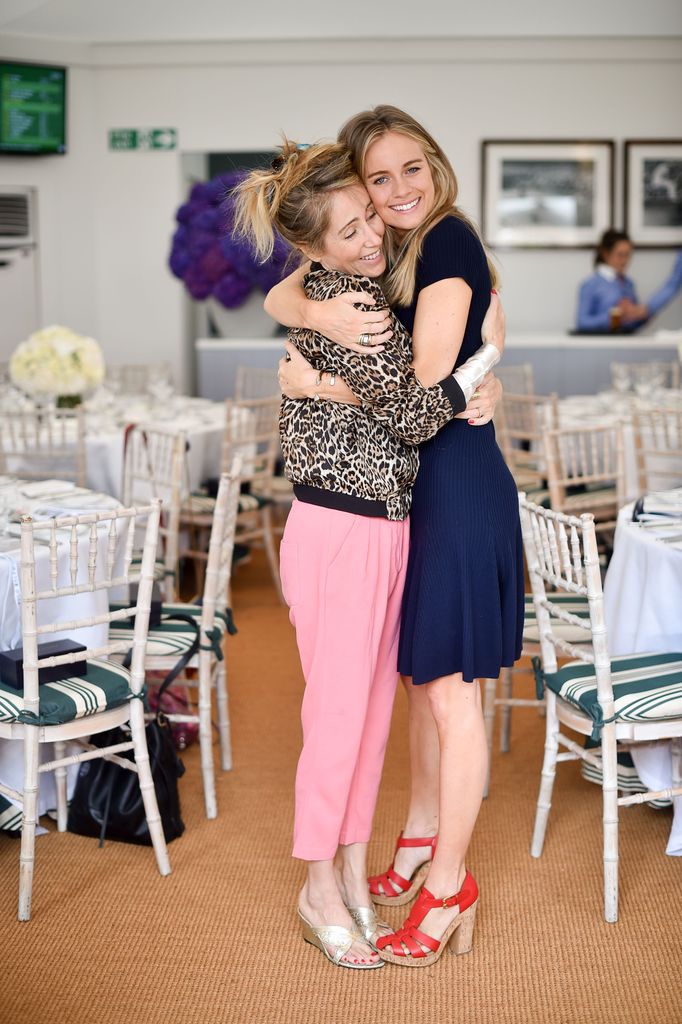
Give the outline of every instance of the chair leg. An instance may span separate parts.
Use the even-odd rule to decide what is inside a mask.
[[[232,769],[233,763],[232,756],[231,737],[225,661],[219,663],[216,682],[217,696],[218,720],[220,744],[221,767],[224,772]]]
[[[211,652],[202,652],[199,664],[198,695],[199,725],[199,736],[202,774],[206,813],[207,819],[215,819],[217,815],[217,805],[212,744],[211,701]]]
[[[21,922],[30,920],[35,851],[35,835],[37,818],[39,743],[37,727],[24,726],[24,776],[21,842],[18,918]]]
[[[558,750],[558,737],[559,725],[556,713],[556,698],[553,693],[547,692],[547,710],[545,748],[540,787],[534,829],[531,846],[531,855],[537,858],[541,857],[549,814],[551,807],[552,793],[556,770],[556,762]]]
[[[615,734],[615,725],[612,723],[603,727],[601,751],[602,766],[603,820],[604,899],[604,914],[606,922],[615,923],[618,918],[618,808],[617,769],[617,750]]]
[[[495,708],[497,680],[488,678],[485,679],[484,698],[484,723],[488,753],[488,759],[486,779],[483,796],[487,798],[489,790],[491,771]]]
[[[65,832],[67,827],[67,770],[66,765],[55,769],[55,782],[57,797],[57,827],[59,832]],[[55,751],[56,759],[60,759],[64,757],[66,748],[66,744],[60,741],[55,743]]]
[[[266,505],[261,511],[264,544],[273,580],[278,597],[281,604],[285,604],[284,598],[281,587],[278,559],[275,546],[272,522],[271,506]]]
[[[171,869],[151,771],[145,731],[144,710],[142,701],[135,699],[130,702],[130,723],[139,783],[147,821],[159,871],[162,876],[170,874]]]
[[[510,743],[511,707],[508,703],[502,705],[501,727],[500,740],[500,748],[501,752],[505,753],[509,751]],[[509,701],[512,695],[513,670],[510,666],[502,669],[501,679],[502,683],[502,699]]]

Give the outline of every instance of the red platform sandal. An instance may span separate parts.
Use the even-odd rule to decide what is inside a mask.
[[[401,848],[428,848],[429,854],[413,873],[410,879],[406,879],[395,872],[393,864],[384,874],[372,876],[368,879],[371,897],[375,904],[385,906],[400,906],[412,901],[428,871],[428,867],[437,841],[437,836],[416,838],[405,838],[401,832],[396,844],[396,853]]]
[[[478,887],[472,875],[467,871],[462,888],[453,897],[435,898],[426,888],[422,888],[418,898],[404,924],[392,935],[382,937],[377,940],[376,947],[382,959],[390,963],[405,966],[426,967],[435,963],[447,948],[456,955],[468,953],[471,949],[478,898]],[[429,910],[459,906],[459,913],[447,928],[440,941],[418,930]],[[424,946],[432,952],[425,952]]]

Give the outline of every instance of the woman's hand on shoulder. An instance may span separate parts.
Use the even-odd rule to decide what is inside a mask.
[[[299,399],[312,398],[314,393],[318,374],[314,367],[304,357],[292,343],[285,341],[284,343],[287,354],[279,361],[278,376],[280,387],[284,396],[291,399]]]
[[[503,388],[501,382],[491,373],[488,373],[473,395],[466,409],[455,418],[466,419],[471,426],[483,426],[493,419],[497,406],[503,395]]]
[[[491,300],[482,325],[481,334],[483,342],[488,343],[492,343],[503,355],[506,335],[506,317],[499,296],[495,290],[491,294]]]
[[[352,351],[367,355],[384,352],[384,344],[392,338],[390,310],[386,308],[378,308],[373,311],[364,311],[356,308],[355,304],[375,305],[375,298],[370,293],[351,291],[322,301],[312,302],[308,308],[308,317],[309,325],[320,334],[334,342]],[[361,345],[359,340],[362,335],[371,335],[372,345]]]

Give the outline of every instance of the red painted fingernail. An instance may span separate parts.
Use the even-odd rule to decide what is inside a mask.
[[[472,419],[471,419],[467,422],[471,425],[473,425],[476,421]]]

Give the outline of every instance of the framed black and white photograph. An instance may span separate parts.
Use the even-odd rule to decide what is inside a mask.
[[[549,140],[485,140],[482,144],[481,225],[486,242],[493,247],[538,248],[573,248],[594,247],[601,233],[613,224],[613,141]]]
[[[682,139],[674,140],[626,140],[625,147],[624,225],[637,247],[661,248],[682,246]]]

